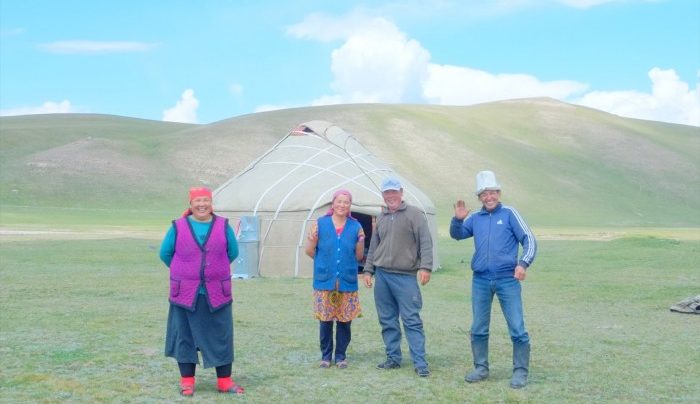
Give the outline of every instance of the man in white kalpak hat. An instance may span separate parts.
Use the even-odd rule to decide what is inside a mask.
[[[536,254],[536,241],[530,229],[515,208],[500,203],[501,187],[492,171],[481,171],[476,176],[476,194],[483,207],[471,215],[463,200],[458,200],[454,207],[455,213],[450,226],[450,236],[456,240],[474,237],[475,250],[471,263],[473,273],[472,282],[472,300],[473,322],[471,328],[471,345],[475,370],[465,375],[465,381],[472,383],[486,379],[489,375],[488,354],[488,344],[491,307],[494,294],[497,296],[506,320],[513,345],[513,372],[510,384],[511,388],[522,388],[527,384],[530,350],[529,336],[524,321],[520,282],[525,280],[528,268],[532,263]],[[523,251],[518,259],[519,246]]]

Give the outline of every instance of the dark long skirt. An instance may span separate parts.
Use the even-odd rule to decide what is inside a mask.
[[[201,352],[204,368],[216,367],[232,363],[234,358],[233,351],[233,330],[232,305],[230,304],[212,313],[209,308],[205,295],[199,294],[197,300],[194,313],[185,309],[171,304],[169,309],[165,345],[165,356],[175,358],[178,363],[199,363],[197,351]]]

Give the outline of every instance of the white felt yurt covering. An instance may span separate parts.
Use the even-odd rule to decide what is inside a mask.
[[[404,201],[424,211],[434,240],[434,266],[438,267],[435,206],[427,196],[405,178],[395,172],[385,163],[373,155],[351,135],[333,124],[322,121],[311,121],[298,126],[239,174],[214,191],[214,206],[218,215],[229,217],[234,224],[243,217],[253,216],[259,227],[259,240],[256,245],[257,255],[257,273],[262,276],[297,276],[308,277],[312,275],[312,260],[304,254],[304,245],[309,225],[329,209],[332,195],[337,189],[348,189],[353,195],[352,212],[373,216],[379,214],[384,203],[379,188],[382,180],[388,177],[395,177],[401,181],[404,191]]]

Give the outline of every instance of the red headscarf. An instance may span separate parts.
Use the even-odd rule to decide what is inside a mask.
[[[212,192],[209,188],[203,187],[192,187],[189,191],[189,200],[190,202],[194,199],[198,197],[208,197],[212,200]]]
[[[201,197],[208,197],[212,200],[212,192],[209,188],[205,187],[192,187],[189,191],[189,202],[196,198]],[[184,217],[192,214],[191,208],[187,208],[182,215]]]

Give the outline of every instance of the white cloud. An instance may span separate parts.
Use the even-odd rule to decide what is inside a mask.
[[[242,95],[244,91],[244,87],[240,84],[236,83],[231,83],[233,84],[229,84],[228,89],[230,93],[236,96],[238,96]]]
[[[1,27],[0,30],[0,38],[9,38],[17,36],[24,34],[26,30],[24,28],[16,27]]]
[[[51,53],[72,54],[90,54],[109,53],[142,52],[149,51],[157,45],[140,42],[108,41],[72,40],[66,41],[57,41],[40,45],[41,48]]]
[[[602,4],[615,2],[619,2],[621,0],[558,0],[557,2],[571,7],[578,8],[587,8],[597,6]]]
[[[463,66],[430,64],[431,55],[422,45],[399,30],[395,24],[383,18],[368,16],[357,10],[343,17],[334,17],[322,14],[314,14],[288,29],[288,33],[299,38],[322,41],[342,40],[341,44],[331,52],[331,69],[334,77],[330,85],[335,93],[323,95],[311,101],[310,105],[325,105],[349,103],[428,103],[446,105],[467,105],[515,98],[548,97],[592,107],[623,116],[700,126],[700,107],[698,87],[690,91],[688,85],[680,80],[674,70],[652,69],[649,73],[654,89],[650,94],[631,91],[588,92],[588,84],[570,80],[544,81],[530,74],[496,74]],[[579,7],[599,5],[609,0],[552,0]],[[278,106],[262,106],[257,111],[285,108]],[[531,0],[514,1],[519,6],[527,6]]]
[[[586,94],[579,100],[575,102],[581,105],[602,110],[622,116],[641,119],[669,122],[696,126],[700,126],[700,90],[697,83],[692,90],[686,82],[681,81],[674,69],[665,70],[655,67],[647,73],[652,82],[652,93],[646,93],[635,91],[594,91]]]
[[[465,67],[430,64],[429,69],[429,76],[424,88],[426,97],[431,103],[445,105],[466,105],[506,99],[536,97],[544,96],[559,99],[565,99],[576,93],[580,93],[588,87],[584,84],[573,81],[554,81],[544,82],[531,75],[519,74],[494,74]]]
[[[609,3],[652,2],[660,0],[550,0],[546,1],[540,0],[497,0],[495,1],[486,3],[490,8],[491,11],[497,11],[506,12],[517,9],[521,9],[529,7],[541,7],[550,4],[560,4],[569,7],[581,9],[586,9],[604,5]]]
[[[417,41],[410,39],[391,22],[383,18],[365,15],[362,11],[356,11],[339,18],[321,14],[313,14],[305,18],[304,21],[289,28],[288,34],[301,38],[322,41],[343,40],[342,44],[331,53],[331,69],[335,79],[330,85],[336,94],[324,95],[312,102],[313,106],[342,103],[382,102],[392,103],[399,102],[424,102],[422,84],[426,77],[430,53],[421,46]]]
[[[550,8],[562,6],[584,10],[613,3],[651,2],[664,0],[491,0],[487,1],[481,0],[445,0],[438,3],[421,1],[408,2],[402,1],[399,6],[395,3],[391,5],[389,9],[402,11],[404,15],[409,15],[417,18],[436,15],[435,13],[456,16],[463,21],[478,20],[482,18],[514,13],[522,10],[544,8]]]
[[[340,48],[332,52],[331,70],[335,78],[330,87],[346,102],[354,103],[361,102],[423,102],[422,85],[427,75],[427,70],[430,54],[416,40],[410,40],[394,26],[387,26],[379,20],[375,30],[352,34]]]
[[[288,35],[301,39],[315,40],[321,42],[329,42],[339,40],[345,40],[353,36],[361,34],[368,31],[372,32],[383,31],[395,31],[396,27],[393,23],[383,18],[370,15],[361,9],[355,9],[347,14],[339,17],[323,13],[313,13],[304,18],[302,22],[288,27],[287,32]]]
[[[355,22],[354,13],[349,14],[343,17],[336,17],[323,13],[312,13],[304,18],[302,22],[293,25],[287,28],[287,34],[296,38],[314,40],[322,42],[328,42],[347,38],[356,28]]]
[[[187,89],[182,94],[180,99],[174,107],[164,110],[162,120],[166,121],[186,123],[197,123],[197,110],[200,102],[195,98],[193,89]]]
[[[30,107],[22,107],[4,110],[0,110],[0,116],[30,115],[37,114],[69,113],[76,112],[68,99],[59,102],[47,101],[40,106]]]
[[[371,17],[355,12],[345,17],[338,18],[315,14],[306,18],[303,23],[296,25],[288,31],[299,37],[323,41],[333,39],[344,39],[343,44],[331,53],[331,67],[334,79],[330,86],[336,94],[325,95],[312,101],[312,105],[370,102],[407,103],[429,102],[439,104],[457,104],[461,105],[515,98],[546,96],[561,99],[580,93],[586,89],[586,84],[570,81],[559,81],[543,82],[532,76],[521,74],[507,74],[497,75],[465,67],[430,64],[430,53],[415,40],[410,39],[391,22],[383,18]]]
[[[254,112],[256,113],[261,112],[265,112],[279,110],[291,108],[293,108],[297,106],[281,105],[265,104],[259,106],[255,108]]]
[[[342,96],[338,95],[331,95],[327,96],[323,96],[316,99],[312,101],[311,105],[313,106],[332,105],[336,105],[341,104],[344,102]]]

